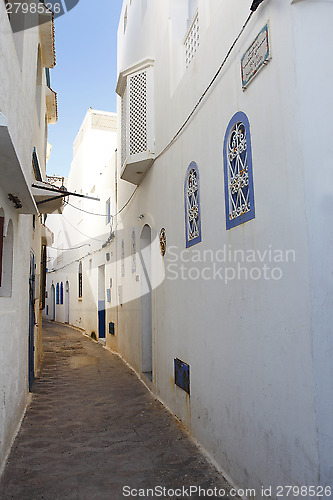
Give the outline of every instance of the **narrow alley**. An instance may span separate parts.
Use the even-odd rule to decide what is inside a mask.
[[[153,488],[160,486],[169,489],[196,486],[206,488],[228,489],[221,476],[186,435],[178,421],[152,396],[122,360],[74,329],[46,321],[44,328],[44,361],[41,376],[35,381],[32,391],[32,399],[13,447],[0,486],[0,499],[5,500],[13,498],[19,500],[89,499],[114,500],[129,497],[157,498],[151,495],[140,495],[140,489]],[[184,497],[167,495],[162,498],[182,498]]]

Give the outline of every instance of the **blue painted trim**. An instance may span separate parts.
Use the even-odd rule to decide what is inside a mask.
[[[63,305],[64,301],[64,295],[63,282],[61,282],[60,287],[60,304]]]
[[[190,164],[186,172],[184,186],[184,191],[185,213],[185,230],[186,244],[186,248],[192,247],[194,245],[202,241],[201,228],[201,219],[200,196],[200,185],[199,170],[197,165],[193,160]],[[195,169],[197,175],[198,189],[198,212],[199,216],[198,219],[198,223],[199,235],[195,238],[191,240],[188,240],[188,225],[187,212],[188,208],[187,197],[187,185],[189,173],[191,169]]]
[[[98,301],[98,330],[99,338],[105,339],[106,329],[106,319],[105,302],[103,299],[102,301]]]
[[[34,171],[36,178],[37,181],[42,181],[42,178],[38,160],[36,148],[34,147],[33,153],[32,155],[32,159]]]
[[[223,149],[224,171],[225,202],[226,228],[228,230],[255,218],[254,188],[253,179],[252,152],[250,125],[249,121],[245,113],[239,111],[234,115],[230,121],[225,134]],[[238,122],[242,122],[245,127],[247,145],[248,161],[249,191],[249,196],[251,209],[250,211],[230,221],[229,202],[228,175],[227,148],[227,144],[232,127]]]
[[[57,283],[56,288],[56,304],[59,305],[59,283]]]

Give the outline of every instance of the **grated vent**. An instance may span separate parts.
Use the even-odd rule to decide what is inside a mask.
[[[146,71],[143,71],[129,78],[129,154],[132,155],[147,151],[147,75]]]
[[[121,165],[123,165],[125,161],[126,157],[127,139],[126,140],[127,134],[127,115],[126,111],[127,101],[127,88],[125,88],[124,93],[122,97],[121,104]]]
[[[197,13],[192,23],[187,35],[184,43],[185,47],[185,65],[187,69],[189,66],[199,46],[199,17]]]

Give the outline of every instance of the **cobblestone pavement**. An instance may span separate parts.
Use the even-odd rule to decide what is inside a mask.
[[[45,356],[41,377],[34,382],[32,400],[13,448],[0,484],[0,499],[35,500],[44,499],[115,500],[135,497],[135,490],[127,497],[123,495],[123,486],[138,489],[160,486],[173,489],[184,486],[196,485],[205,488],[228,488],[220,474],[215,470],[183,431],[179,423],[149,392],[130,369],[120,359],[74,329],[54,323],[45,323],[44,342]],[[140,498],[188,498],[171,494],[161,497],[149,493]]]

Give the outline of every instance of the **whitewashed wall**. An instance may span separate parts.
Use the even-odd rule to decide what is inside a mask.
[[[332,75],[328,59],[332,36],[328,24],[332,14],[332,2],[297,2],[266,0],[254,15],[209,94],[177,141],[153,165],[133,200],[120,217],[125,237],[117,238],[117,254],[121,255],[122,238],[125,242],[125,253],[129,254],[131,230],[135,227],[138,244],[143,224],[150,224],[155,235],[165,227],[169,252],[163,261],[157,248],[153,251],[156,273],[164,264],[166,279],[153,292],[153,380],[151,387],[167,406],[175,413],[233,481],[242,488],[256,488],[259,496],[261,486],[273,486],[273,499],[278,485],[332,485],[332,406],[331,313],[332,231],[329,223],[330,175],[330,112],[332,99],[329,87]],[[148,57],[154,59],[155,97],[155,154],[163,149],[187,117],[211,80],[248,16],[251,2],[199,1],[200,46],[189,68],[184,67],[183,43],[187,26],[187,1],[155,2],[124,1],[118,34],[118,68],[119,72]],[[255,219],[228,231],[225,227],[224,187],[222,150],[224,137],[229,121],[237,111],[243,111],[250,120],[256,214]],[[282,279],[234,279],[226,284],[224,279],[195,280],[188,277],[190,267],[238,267],[236,262],[191,263],[191,259],[204,259],[204,251],[216,253],[224,249],[266,251],[264,265],[281,268]],[[191,161],[197,162],[200,174],[202,241],[185,254],[184,199],[185,172]],[[141,373],[141,311],[139,298],[118,307],[118,347],[121,354]],[[241,86],[240,58],[268,20],[272,59],[243,93]],[[173,358],[180,358],[191,366],[191,397],[174,385]],[[118,278],[123,294],[131,295],[142,277],[140,269],[134,275],[128,268],[122,278],[118,259]],[[118,210],[127,202],[135,186],[118,179]],[[283,262],[275,263],[269,251],[282,253]],[[178,280],[175,275],[175,252],[178,256]],[[185,266],[185,279],[181,278],[180,264]],[[124,14],[127,7],[127,25],[124,31]],[[256,267],[263,264],[257,255]]]
[[[20,215],[8,199],[8,192],[3,190],[3,182],[0,187],[0,209],[5,218],[5,236],[9,221],[13,224],[13,267],[11,296],[0,296],[0,315],[1,319],[0,334],[0,388],[1,392],[0,403],[0,474],[26,405],[28,392],[29,275],[30,250],[34,251],[36,259],[36,299],[35,308],[37,325],[34,332],[35,349],[35,370],[38,371],[42,354],[40,341],[41,329],[39,310],[39,283],[41,252],[41,231],[38,217],[36,221],[36,230],[32,231],[32,215]],[[40,103],[40,123],[37,115],[36,96],[36,76],[39,35],[38,27],[13,34],[3,1],[0,5],[0,113],[6,117],[13,144],[29,188],[34,178],[32,167],[32,149],[36,147],[39,158],[42,176],[45,176],[45,111],[45,73],[43,69]]]
[[[68,205],[63,209],[63,215],[57,214],[49,216],[48,223],[55,236],[54,249],[48,249],[47,301],[47,309],[44,314],[48,319],[53,319],[53,309],[52,286],[63,283],[64,293],[64,302],[56,304],[55,321],[67,322],[66,280],[69,284],[69,323],[86,331],[90,336],[93,331],[98,338],[98,267],[105,264],[105,295],[110,282],[112,264],[115,260],[115,250],[112,240],[107,244],[113,225],[106,222],[106,201],[110,199],[110,213],[114,215],[116,210],[115,193],[116,189],[115,182],[117,127],[116,114],[89,109],[76,138],[74,144],[74,156],[68,180],[68,190],[101,200],[97,201],[70,196]],[[78,280],[79,261],[82,261],[83,281],[83,297],[79,299]],[[98,119],[102,120],[103,126],[94,127],[93,122]],[[110,312],[111,303],[107,303],[107,325]],[[110,261],[106,260],[106,254],[110,254]],[[115,280],[112,287],[115,291]]]

